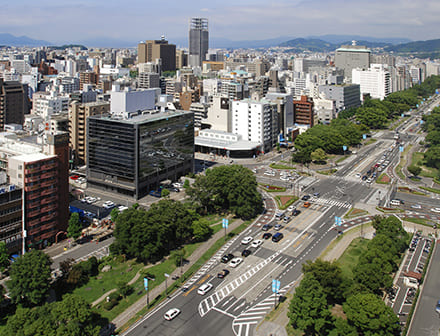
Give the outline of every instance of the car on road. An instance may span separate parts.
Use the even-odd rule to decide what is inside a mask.
[[[278,232],[274,234],[272,238],[272,241],[274,242],[278,242],[285,236],[282,233]]]
[[[309,195],[304,195],[301,199],[304,201],[306,201],[310,199],[312,197]]]
[[[168,320],[169,321],[175,318],[181,311],[177,308],[173,308],[169,310],[164,314],[164,319]]]
[[[226,254],[221,258],[221,262],[224,263],[226,263],[233,259],[234,257],[234,255],[232,254]]]
[[[213,288],[213,285],[210,283],[206,283],[199,287],[197,293],[200,295],[204,295]]]
[[[361,178],[361,174],[360,173],[356,173],[356,175],[354,175],[358,178]]]
[[[430,210],[435,213],[440,213],[440,208],[436,207],[438,208],[431,208]]]
[[[294,210],[292,213],[293,216],[297,216],[302,212],[299,210]]]
[[[296,207],[292,205],[288,207],[287,210],[290,211],[295,211],[296,209]]]
[[[252,248],[258,248],[261,244],[262,246],[263,241],[259,239],[258,239],[254,241],[253,241],[251,245]]]
[[[248,237],[244,237],[241,241],[241,244],[246,245],[250,243],[253,239],[253,237],[249,236]]]
[[[362,178],[362,182],[363,181],[367,180],[368,177],[365,175],[363,176],[362,176],[361,180]]]
[[[422,208],[421,205],[417,204],[413,204],[412,206],[411,204],[411,208],[416,209],[421,209]]]
[[[251,253],[251,251],[247,249],[246,249],[244,250],[243,250],[241,255],[244,257],[246,257],[250,255]]]
[[[275,176],[275,172],[273,171],[265,171],[264,174],[265,175],[274,177],[272,176]]]
[[[311,203],[307,201],[305,203],[304,201],[303,207],[307,208],[311,206]]]
[[[283,226],[281,224],[277,224],[274,226],[274,230],[279,231]]]
[[[266,239],[266,240],[272,237],[272,233],[268,232],[266,232],[262,235],[262,239]]]
[[[235,257],[237,258],[232,259],[229,265],[234,268],[238,266],[243,260],[243,259],[239,257]]]
[[[223,278],[227,276],[230,272],[229,270],[225,269],[224,269],[218,273],[217,276],[219,278]]]
[[[272,227],[272,225],[270,224],[265,224],[264,226],[263,224],[262,231],[267,231],[271,229]]]
[[[436,305],[435,310],[439,315],[440,313],[440,301],[439,299]]]
[[[71,178],[69,179],[76,180],[80,177],[78,175],[74,175],[69,177]]]

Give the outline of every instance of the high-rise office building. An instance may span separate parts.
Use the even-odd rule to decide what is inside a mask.
[[[155,63],[157,59],[161,59],[162,69],[164,71],[176,71],[176,45],[172,44],[168,44],[163,35],[161,40],[149,40],[138,44],[138,64],[142,63],[146,63],[150,62]]]
[[[339,69],[344,69],[344,75],[350,83],[352,75],[352,70],[356,68],[364,69],[368,69],[370,66],[370,57],[371,51],[367,47],[363,46],[356,45],[355,41],[353,41],[353,45],[344,45],[337,49],[335,53],[335,66]]]
[[[206,59],[206,55],[208,51],[209,47],[209,42],[208,19],[206,18],[191,18],[190,22],[189,39],[189,57],[188,62],[190,66],[202,66],[202,62]]]
[[[0,131],[3,131],[5,124],[18,124],[22,125],[24,122],[24,115],[29,113],[29,108],[27,94],[27,85],[14,81],[4,81],[0,77]]]

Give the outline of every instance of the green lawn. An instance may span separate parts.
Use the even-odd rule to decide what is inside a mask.
[[[271,167],[269,168],[276,169],[292,170],[296,169],[296,166],[289,165],[285,165],[281,164],[271,163],[269,166]]]
[[[353,278],[353,271],[352,273],[353,268],[357,265],[359,258],[363,253],[367,251],[367,245],[370,240],[359,237],[354,239],[339,259],[338,262],[341,266],[342,271],[344,275],[349,278]]]
[[[420,152],[414,152],[412,157],[411,164],[411,165],[415,165],[420,167],[421,169],[422,167],[422,173],[421,171],[420,176],[431,178],[433,178],[437,177],[439,173],[438,169],[432,167],[428,167],[424,165],[424,154]]]

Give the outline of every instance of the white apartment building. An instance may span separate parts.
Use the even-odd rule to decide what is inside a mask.
[[[48,119],[50,115],[64,112],[67,113],[68,111],[69,97],[64,95],[60,95],[55,89],[51,89],[50,91],[46,92],[38,92],[34,93],[33,97],[33,101],[32,114],[41,115],[44,119]]]
[[[115,84],[110,94],[111,95],[110,102],[111,102],[110,109],[111,113],[120,114],[125,114],[139,111],[150,110],[154,109],[155,105],[156,97],[156,89],[144,89],[132,90],[128,87],[123,91],[121,91],[119,85]]]
[[[270,151],[276,143],[277,139],[277,130],[276,105],[265,100],[255,101],[247,99],[246,100],[236,101],[232,101],[232,133],[240,135],[243,140],[259,143],[260,144],[264,152]]]
[[[381,64],[372,64],[368,70],[362,70],[358,68],[352,70],[352,84],[360,84],[361,98],[363,100],[363,95],[368,94],[373,98],[382,100],[392,92],[391,82],[391,78],[390,74],[385,65]]]

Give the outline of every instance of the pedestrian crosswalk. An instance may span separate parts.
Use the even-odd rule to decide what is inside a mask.
[[[352,203],[340,201],[330,199],[320,198],[314,196],[308,200],[310,201],[309,202],[313,204],[325,205],[341,207],[342,208],[350,208]]]
[[[290,286],[285,286],[284,288],[280,289],[278,294],[273,293],[265,299],[250,308],[242,313],[234,319],[232,325],[233,331],[236,336],[248,336],[253,334],[252,330],[253,326],[257,325],[274,307],[279,299],[279,297],[285,294]]]

